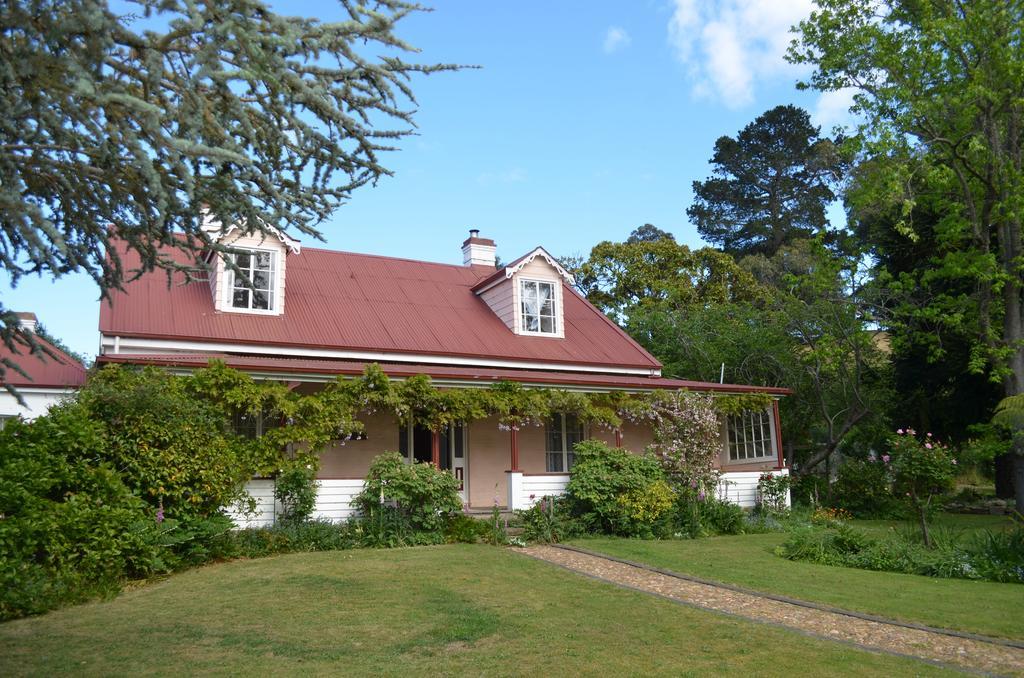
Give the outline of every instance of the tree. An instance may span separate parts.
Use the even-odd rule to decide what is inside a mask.
[[[669,240],[626,243],[601,242],[576,271],[578,284],[591,301],[616,318],[629,333],[663,362],[665,376],[717,382],[724,371],[727,382],[789,387],[794,393],[782,401],[784,434],[791,457],[806,472],[820,465],[858,432],[873,433],[887,411],[889,394],[889,365],[870,328],[870,309],[854,287],[856,257],[839,257],[822,246],[804,243],[780,249],[774,257],[748,256],[740,266],[727,255],[709,248],[695,251]]]
[[[204,218],[263,232],[271,227],[319,238],[316,227],[360,187],[390,173],[380,157],[413,129],[414,100],[409,77],[456,67],[407,63],[400,54],[416,51],[393,33],[396,23],[421,7],[403,0],[380,0],[367,6],[342,0],[343,21],[278,15],[260,0],[212,0],[201,4],[176,0],[128,0],[138,11],[115,12],[104,0],[71,3],[48,0],[33,3],[4,3],[0,10],[0,106],[4,113],[0,133],[0,264],[13,282],[28,274],[60,276],[81,270],[96,280],[102,296],[141,271],[124,271],[110,240],[119,239],[141,255],[141,270],[190,270],[200,249],[224,249],[202,227]],[[15,317],[4,312],[1,338],[14,351]],[[173,261],[170,250],[186,251],[187,263]],[[372,47],[384,53],[375,59],[367,54]]]
[[[854,88],[855,108],[865,119],[859,130],[862,157],[872,160],[878,171],[851,198],[855,207],[874,203],[899,205],[906,215],[920,198],[920,187],[941,205],[940,249],[930,275],[971,279],[971,293],[924,299],[920,309],[940,322],[962,324],[965,317],[976,317],[971,367],[978,372],[990,366],[1006,397],[1024,393],[1024,269],[1020,266],[1024,245],[1021,231],[1024,188],[1024,19],[1024,1],[982,0],[966,3],[959,0],[818,0],[819,9],[799,26],[799,38],[790,50],[791,61],[812,65],[815,70],[803,86],[825,91]],[[1017,509],[1024,510],[1024,448],[1019,442],[1015,464]],[[899,228],[909,240],[917,238],[914,223],[904,219]]]
[[[626,240],[626,244],[633,244],[639,242],[652,242],[664,239],[675,241],[674,235],[646,222],[645,224],[635,229]]]
[[[806,110],[786,104],[767,111],[741,130],[735,139],[726,135],[717,140],[711,162],[714,167],[711,178],[693,183],[695,201],[686,211],[706,241],[720,246],[725,252],[737,256],[759,253],[771,256],[782,246],[796,239],[809,238],[825,232],[827,224],[826,206],[836,198],[831,187],[843,176],[844,166],[836,141],[819,137],[819,129],[813,126]]]
[[[754,299],[764,292],[751,275],[742,269],[727,255],[710,248],[693,250],[669,237],[655,239],[636,239],[632,242],[601,242],[592,249],[588,258],[574,264],[573,271],[578,288],[594,304],[628,328],[633,315],[648,308],[681,310],[727,302]]]

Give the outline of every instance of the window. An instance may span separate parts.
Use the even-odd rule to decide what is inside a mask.
[[[557,334],[555,283],[532,280],[520,280],[521,331],[529,333],[552,334]]]
[[[228,302],[230,307],[238,309],[274,311],[275,283],[275,253],[271,251],[253,250],[229,255],[234,264],[248,279],[248,285],[245,279],[229,268],[227,272],[230,283],[228,287],[229,295]]]
[[[432,437],[430,429],[420,426],[410,427],[403,423],[399,429],[399,453],[408,463],[419,462],[428,463],[432,462]],[[447,426],[440,434],[439,448],[440,454],[440,466],[442,470],[450,470],[464,465],[463,461],[465,457],[465,427],[461,424]]]
[[[774,458],[773,439],[771,420],[768,409],[760,411],[747,411],[740,415],[733,415],[728,418],[728,438],[729,460],[734,461],[741,461]]]
[[[568,472],[572,468],[574,461],[574,446],[585,438],[583,427],[575,415],[567,415],[557,414],[548,421],[546,428],[546,472]]]
[[[258,438],[271,429],[281,426],[281,415],[268,411],[252,414],[246,412],[242,412],[235,415],[233,422],[233,431],[238,435],[250,439],[254,439]]]

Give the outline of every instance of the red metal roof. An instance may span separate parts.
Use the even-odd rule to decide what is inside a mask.
[[[215,312],[208,282],[168,285],[164,272],[149,273],[126,285],[124,292],[113,292],[110,304],[101,304],[100,329],[105,335],[272,345],[324,349],[373,351],[651,369],[660,369],[660,363],[588,302],[566,285],[564,297],[565,339],[515,335],[471,289],[496,271],[489,267],[451,265],[303,247],[301,252],[287,258],[284,314],[279,316]],[[126,270],[137,265],[137,255],[120,251]],[[183,254],[167,252],[182,262]]]
[[[21,388],[62,388],[79,387],[86,382],[86,369],[80,362],[41,337],[35,335],[36,342],[54,354],[50,355],[42,352],[31,353],[28,344],[18,337],[15,341],[18,345],[18,353],[12,351],[0,341],[0,359],[9,360],[17,365],[27,374],[28,378],[8,366],[5,375],[0,381],[0,385],[6,384]]]
[[[685,389],[696,391],[734,393],[748,393],[755,392],[781,396],[790,393],[788,389],[679,380],[663,378],[593,373],[573,373],[532,370],[381,363],[380,367],[388,375],[394,377],[406,377],[418,374],[427,374],[433,378],[486,383],[503,380],[528,383],[616,389]],[[207,365],[210,360],[219,360],[236,369],[259,373],[338,375],[361,375],[368,363],[359,361],[283,358],[206,353],[201,354],[108,354],[97,358],[102,363],[147,364],[166,367],[198,368]]]

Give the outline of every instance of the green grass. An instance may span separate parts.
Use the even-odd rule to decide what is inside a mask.
[[[1024,585],[935,578],[827,566],[784,559],[773,554],[773,549],[785,540],[786,534],[774,533],[707,538],[694,540],[650,541],[606,538],[576,540],[576,545],[615,556],[707,579],[900,620],[1002,637],[1024,639]],[[1009,522],[1004,516],[941,516],[937,523],[941,529],[966,532],[982,529],[999,529]],[[892,529],[909,529],[905,525],[891,521],[854,521],[856,526],[879,535]]]
[[[932,675],[945,673],[919,661],[868,652],[772,627],[683,606],[576,575],[508,550],[484,546],[457,545],[384,551],[376,550],[300,554],[222,564],[191,571],[126,593],[110,601],[87,604],[0,625],[0,671],[5,675],[251,674],[414,675],[547,675],[721,674],[801,674],[811,665],[818,674],[859,675]]]

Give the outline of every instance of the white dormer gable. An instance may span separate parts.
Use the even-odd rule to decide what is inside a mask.
[[[563,282],[573,284],[573,277],[541,246],[526,255],[518,259],[482,283],[475,291],[515,335],[564,338],[564,293]]]
[[[236,251],[217,254],[210,262],[212,268],[210,281],[215,311],[278,316],[284,314],[285,302],[286,260],[289,253],[299,254],[301,243],[269,225],[264,232],[248,232],[236,224],[223,229],[220,223],[206,217],[202,226],[214,242]],[[249,279],[251,286],[229,266],[225,262],[225,257],[230,257]]]

